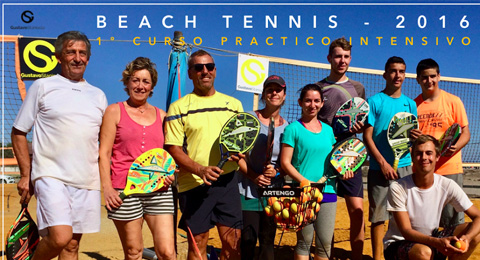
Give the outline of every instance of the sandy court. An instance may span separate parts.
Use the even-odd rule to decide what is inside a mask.
[[[112,221],[108,220],[102,202],[102,212],[101,233],[87,234],[83,236],[80,247],[80,255],[79,259],[97,259],[101,260],[112,259],[123,259],[123,253],[117,233]],[[349,259],[350,252],[349,237],[349,221],[344,200],[340,198],[338,204],[336,218],[334,251],[332,259]],[[2,204],[3,238],[4,240],[7,232],[20,210],[19,197],[16,190],[16,184],[7,184],[3,186],[4,190]],[[280,243],[280,247],[276,246],[276,259],[293,259],[293,247],[296,241],[296,237],[294,232],[285,232]],[[367,220],[366,231],[366,236],[364,250],[364,259],[371,259],[370,230],[370,224]],[[177,243],[179,255],[178,259],[186,259],[187,241],[179,234]],[[217,248],[221,247],[216,230],[212,228],[209,244]],[[153,243],[147,226],[145,225],[143,230],[145,247],[152,247]],[[34,198],[29,205],[29,209],[35,220],[36,202]],[[477,249],[471,259],[480,259],[480,249]],[[281,232],[277,230],[276,245],[279,243]],[[480,199],[475,199],[474,204],[480,208]],[[365,200],[364,207],[365,211],[368,212],[368,202]],[[5,258],[2,251],[2,259],[6,259]],[[367,212],[364,216],[367,218]]]

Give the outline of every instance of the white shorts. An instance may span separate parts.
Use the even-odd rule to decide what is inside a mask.
[[[62,182],[54,178],[47,177],[43,177],[35,180],[34,190],[37,201],[37,224],[41,236],[45,236],[49,233],[47,227],[62,225],[71,226],[74,234],[92,233],[100,231],[101,203],[101,194],[99,190],[93,190],[81,189],[66,185]]]

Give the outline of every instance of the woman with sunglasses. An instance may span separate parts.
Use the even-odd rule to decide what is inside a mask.
[[[335,138],[331,127],[317,119],[317,115],[324,104],[322,88],[315,84],[308,84],[302,88],[298,102],[302,110],[301,118],[288,126],[285,130],[282,143],[281,165],[285,172],[297,182],[300,183],[307,181],[311,182],[318,182],[325,173],[333,168],[329,166],[328,157],[335,142]],[[315,235],[315,243],[316,247],[314,260],[328,259],[331,248],[331,244],[333,236],[336,212],[336,203],[337,199],[335,178],[327,180],[320,209],[317,214],[315,222],[307,225],[301,230],[297,232],[297,244],[295,248],[295,259],[309,259],[311,246]],[[353,177],[353,173],[349,172],[344,175],[345,179]]]
[[[283,183],[283,176],[278,175],[280,167],[279,157],[280,151],[280,140],[284,130],[289,123],[280,116],[280,111],[285,101],[286,95],[286,85],[284,80],[276,74],[268,77],[264,83],[262,95],[262,101],[266,104],[263,109],[251,113],[258,118],[261,123],[261,130],[254,147],[246,156],[245,163],[240,162],[239,187],[242,201],[243,221],[243,226],[241,240],[241,258],[246,260],[255,259],[254,255],[256,244],[258,239],[260,246],[259,255],[258,259],[274,259],[274,241],[276,230],[276,225],[273,218],[266,215],[263,211],[266,204],[265,198],[260,201],[257,189],[260,187],[282,187]],[[266,165],[268,127],[270,122],[272,116],[275,121],[274,143],[272,153],[271,163]]]
[[[146,151],[155,148],[164,148],[163,122],[166,112],[148,103],[147,99],[152,96],[158,75],[154,63],[147,58],[139,57],[127,65],[122,74],[122,81],[129,97],[126,101],[113,104],[106,109],[100,133],[100,151],[99,166],[106,207],[108,211],[108,218],[112,219],[117,229],[123,247],[125,259],[141,259],[143,250],[142,227],[145,219],[153,237],[155,252],[159,259],[176,259],[174,240],[174,223],[173,218],[174,208],[172,191],[170,185],[174,179],[173,175],[165,178],[166,186],[157,192],[147,194],[131,195],[123,200],[119,197],[120,192],[125,188],[127,175],[130,166],[136,158]]]

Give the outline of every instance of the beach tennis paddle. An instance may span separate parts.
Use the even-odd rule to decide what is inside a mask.
[[[409,149],[412,143],[410,139],[410,133],[412,129],[418,129],[418,124],[417,117],[411,113],[405,112],[399,112],[393,116],[389,124],[387,131],[387,138],[395,157],[393,165],[393,168],[396,173],[398,165],[400,159]]]
[[[348,100],[342,105],[340,107],[336,113],[332,122],[332,127],[335,134],[339,134],[350,131],[356,123],[362,122],[363,123],[366,119],[368,115],[369,111],[369,106],[367,102],[363,99],[359,97],[355,97]]]
[[[441,156],[444,156],[448,149],[457,142],[460,136],[461,132],[461,128],[459,124],[455,123],[449,127],[439,140],[441,151]]]
[[[265,166],[271,164],[272,155],[273,151],[274,142],[275,128],[275,122],[274,117],[271,117],[270,120],[268,128],[267,141],[267,145]]]
[[[140,155],[132,164],[129,169],[127,177],[127,182],[124,191],[119,195],[122,200],[126,198],[128,195],[135,194],[142,194],[154,192],[164,187],[164,178],[174,174],[176,167],[175,161],[171,155],[163,149],[159,148],[154,148]]]
[[[27,260],[32,257],[37,245],[39,241],[39,235],[37,226],[29,213],[27,204],[22,204],[22,208],[19,214],[15,220],[9,231],[7,235],[6,244],[6,253],[7,260]]]
[[[260,123],[256,117],[248,113],[241,112],[232,116],[225,124],[220,131],[219,140],[221,158],[217,166],[221,169],[230,157],[230,153],[244,153],[250,150],[253,146],[258,136],[260,129]]]
[[[367,156],[367,150],[363,142],[359,139],[355,137],[352,137],[337,143],[332,150],[330,157],[330,163],[335,170],[334,174],[331,176],[324,175],[317,183],[322,183],[326,182],[328,178],[334,178],[339,176],[343,176],[348,171],[354,172],[360,168],[366,160]]]

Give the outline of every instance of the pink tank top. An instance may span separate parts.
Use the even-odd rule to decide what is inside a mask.
[[[156,111],[156,119],[154,123],[148,126],[141,125],[132,120],[125,109],[123,102],[118,102],[121,112],[120,121],[117,126],[116,135],[112,149],[111,166],[111,177],[113,188],[120,189],[125,189],[127,174],[129,168],[135,159],[143,153],[154,148],[163,148],[164,142],[164,135],[161,117],[159,109],[155,107]]]

